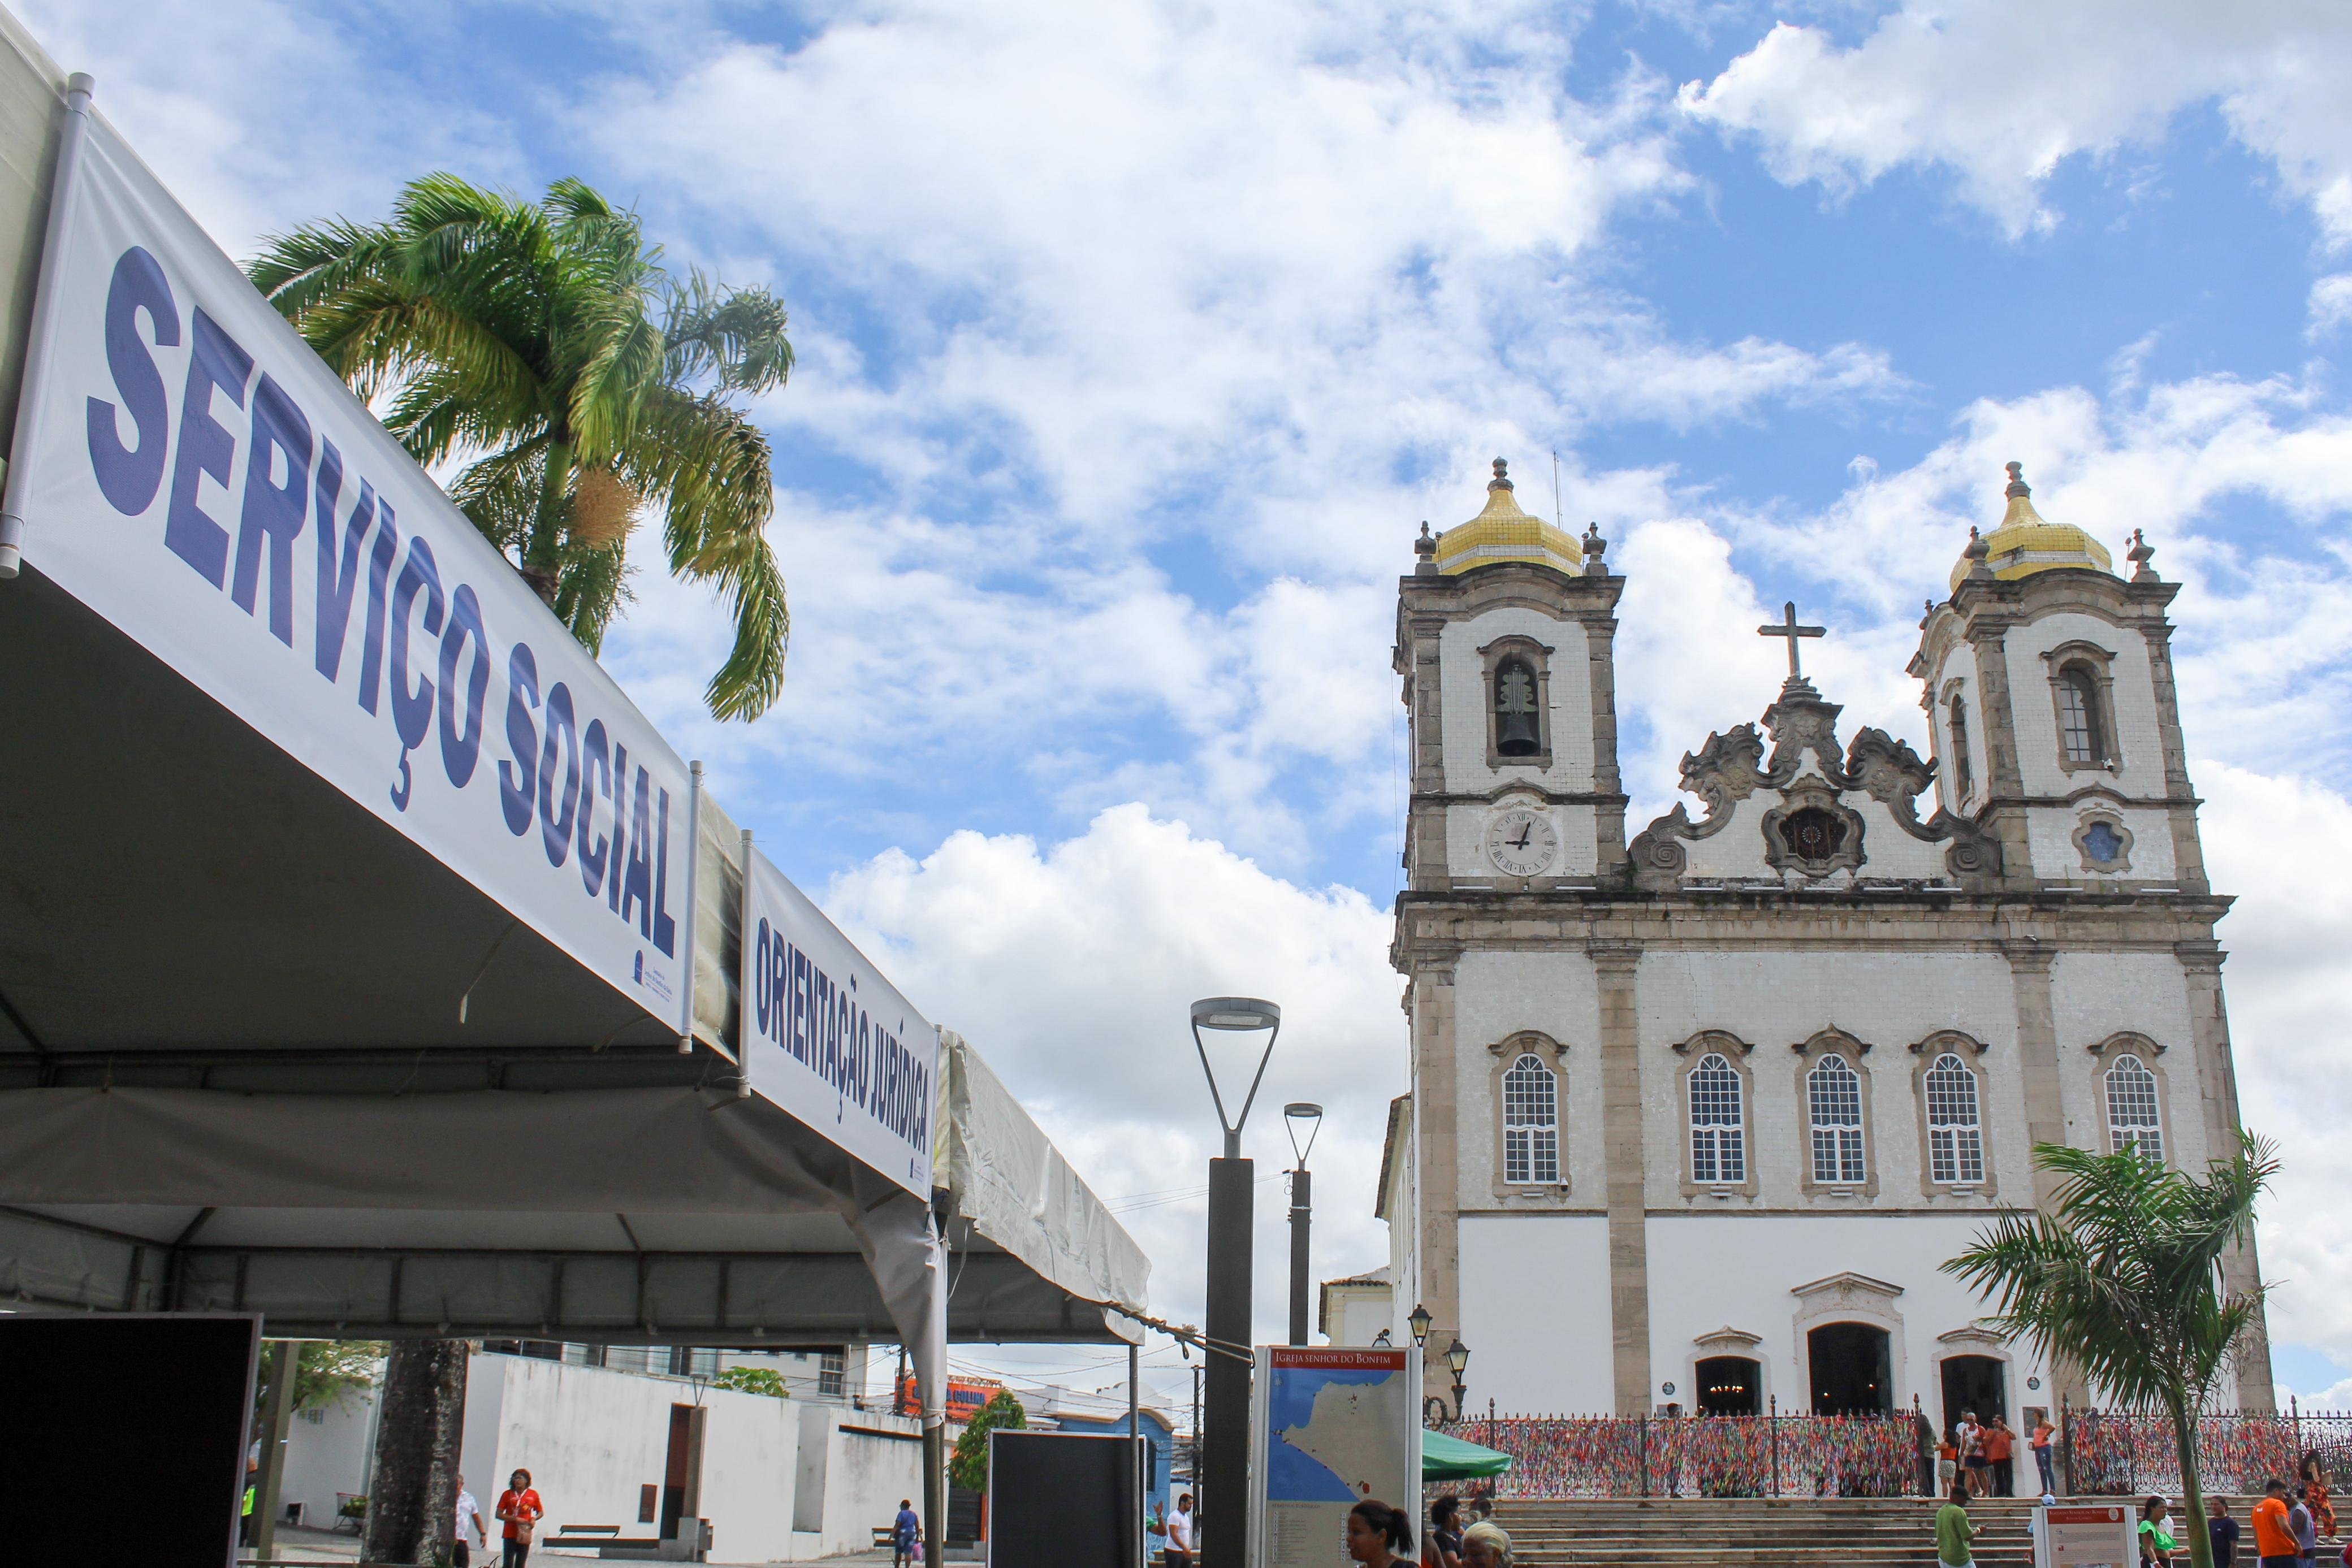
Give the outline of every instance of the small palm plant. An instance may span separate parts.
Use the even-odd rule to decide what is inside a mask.
[[[626,549],[639,515],[659,511],[670,570],[682,579],[714,582],[733,602],[735,646],[705,694],[719,718],[756,717],[781,690],[789,626],[783,584],[763,532],[773,507],[770,445],[733,401],[782,386],[793,362],[782,305],[764,289],[723,290],[698,271],[676,278],[645,240],[639,221],[578,180],[560,181],[533,204],[436,172],[408,184],[382,225],[336,220],[275,237],[246,270],[256,286],[363,398],[388,397],[385,425],[423,465],[459,464],[450,495],[593,653],[626,597]]]
[[[2212,1568],[2196,1441],[2196,1423],[2260,1312],[2264,1289],[2232,1291],[2222,1277],[2222,1258],[2251,1235],[2256,1204],[2279,1167],[2272,1145],[2242,1132],[2238,1149],[2199,1178],[2168,1167],[2130,1147],[2109,1155],[2054,1144],[2036,1145],[2036,1164],[2063,1178],[2048,1212],[2005,1212],[1968,1249],[1942,1266],[1995,1301],[1997,1330],[2031,1342],[2048,1360],[2075,1364],[2109,1398],[2128,1408],[2161,1410],[2173,1425],[2183,1481],[2187,1542],[2195,1568]]]

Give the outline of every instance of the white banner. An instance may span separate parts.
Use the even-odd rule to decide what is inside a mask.
[[[5,510],[25,522],[24,558],[246,722],[680,1033],[688,1030],[685,960],[692,848],[688,774],[681,760],[523,581],[104,123],[91,114],[47,259]]]
[[[931,1186],[931,1122],[939,1066],[939,1033],[804,894],[756,851],[746,838],[740,991],[742,1064],[753,1090],[881,1174],[929,1201]]]

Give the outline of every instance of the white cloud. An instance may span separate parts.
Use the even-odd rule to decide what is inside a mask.
[[[1710,82],[1685,84],[1679,101],[1696,120],[1758,137],[1771,172],[1786,183],[1819,182],[1835,193],[1865,184],[1902,164],[1940,165],[1957,175],[1961,194],[2016,235],[2059,221],[2042,194],[2048,178],[2070,157],[2105,158],[2157,141],[2179,111],[2214,103],[2240,143],[2273,163],[2283,188],[2307,204],[2336,243],[2352,242],[2352,109],[2339,87],[2352,63],[2352,11],[2326,0],[2252,0],[2220,6],[2199,0],[2079,0],[2055,6],[2021,0],[1906,0],[1851,47],[1840,47],[1827,28],[1780,23]]]
[[[2330,336],[2352,319],[2352,273],[2337,273],[2320,277],[2314,282],[2308,297],[2308,336],[2315,340]]]
[[[1355,889],[1297,887],[1183,826],[1128,804],[1101,812],[1083,834],[1045,849],[1027,837],[955,832],[921,862],[892,851],[835,880],[825,907],[933,1019],[973,1042],[1103,1198],[1129,1198],[1122,1219],[1157,1260],[1153,1303],[1161,1313],[1198,1322],[1205,1206],[1205,1163],[1217,1150],[1216,1121],[1188,1028],[1189,1003],[1204,995],[1262,995],[1283,1006],[1284,1024],[1248,1125],[1246,1151],[1267,1178],[1291,1163],[1279,1113],[1287,1100],[1315,1099],[1328,1110],[1313,1164],[1318,1177],[1318,1277],[1337,1277],[1385,1260],[1386,1235],[1370,1217],[1388,1099],[1407,1086],[1401,981],[1386,964],[1389,917]],[[1286,1254],[1278,1180],[1259,1186],[1256,1261],[1262,1334],[1278,1338]],[[1249,1077],[1232,1052],[1218,1040],[1221,1088],[1237,1100]]]

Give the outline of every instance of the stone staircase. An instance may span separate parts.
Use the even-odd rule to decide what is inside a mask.
[[[1500,1500],[1494,1518],[1513,1538],[1515,1568],[1747,1568],[1758,1564],[1846,1568],[1935,1568],[1934,1519],[1938,1504],[1928,1499],[1655,1499]],[[2032,1568],[2031,1499],[2000,1499],[1971,1503],[1978,1568]]]

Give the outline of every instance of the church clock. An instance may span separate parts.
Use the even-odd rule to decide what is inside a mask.
[[[1529,878],[1544,874],[1553,863],[1559,847],[1556,831],[1544,814],[1526,809],[1513,809],[1500,812],[1490,821],[1486,833],[1486,852],[1496,868],[1509,876]]]

